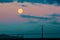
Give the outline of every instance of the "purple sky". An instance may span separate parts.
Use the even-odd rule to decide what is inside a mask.
[[[60,14],[60,6],[57,6],[45,4],[41,4],[35,3],[36,4],[26,3],[28,2],[20,3],[15,2],[11,3],[0,3],[0,22],[17,22],[25,20],[19,17],[17,12],[18,8],[23,8],[24,11],[23,14],[26,14],[34,16],[41,16],[48,15],[54,13]],[[21,6],[23,5],[26,5],[26,7]]]

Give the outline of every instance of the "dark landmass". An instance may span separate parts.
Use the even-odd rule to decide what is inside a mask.
[[[17,40],[21,39],[22,40],[23,38],[23,36],[19,35],[13,36],[5,34],[0,34],[0,40]]]

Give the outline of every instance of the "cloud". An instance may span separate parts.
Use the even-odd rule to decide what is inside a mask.
[[[17,0],[17,2],[23,2],[21,3],[26,2],[34,3],[38,3],[49,4],[56,4],[56,3],[60,4],[60,0]]]
[[[53,16],[60,17],[60,14],[54,13],[49,16]]]
[[[39,19],[45,19],[46,20],[51,18],[44,17],[40,17],[36,16],[27,15],[21,14],[23,15],[18,15],[23,18],[28,18]]]
[[[20,5],[23,7],[29,7],[26,5]]]
[[[22,14],[24,15],[18,15],[23,18],[28,18],[29,19],[29,23],[35,23],[39,22],[44,21],[50,21],[51,23],[54,22],[55,24],[55,20],[59,25],[60,21],[59,22],[60,18],[60,15],[58,14],[53,13],[53,14],[48,15],[48,17],[44,17],[42,16],[40,17],[36,16],[26,15]],[[58,17],[59,18],[54,18],[56,17]],[[30,21],[30,19],[31,19],[31,20]],[[57,19],[57,20],[56,21],[56,19]],[[39,20],[40,20],[41,21],[39,21]],[[52,22],[52,20],[53,20],[53,21]],[[54,16],[55,16],[55,17],[54,17]]]
[[[22,3],[25,2],[33,3],[37,3],[48,4],[55,4],[60,5],[60,0],[0,0],[0,3],[7,3],[15,1]]]
[[[42,1],[38,0],[16,0],[19,2],[27,2],[36,3],[40,3]]]
[[[6,3],[13,2],[13,0],[0,0],[0,3]]]

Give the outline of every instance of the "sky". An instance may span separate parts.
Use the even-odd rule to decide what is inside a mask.
[[[14,22],[22,20],[26,20],[27,19],[23,19],[19,17],[17,10],[20,8],[22,8],[24,12],[22,14],[30,15],[35,16],[44,16],[49,15],[55,13],[60,14],[60,6],[52,5],[48,4],[44,4],[37,2],[37,4],[34,0],[33,2],[35,4],[32,4],[32,3],[27,1],[26,3],[25,0],[22,4],[19,0],[19,3],[16,1],[13,2],[10,0],[8,1],[8,3],[5,1],[4,0],[1,4],[0,2],[0,22]],[[11,1],[10,3],[9,1],[10,1]]]
[[[41,27],[40,26],[42,25],[40,23],[43,22],[44,25],[45,25],[46,28],[44,29],[45,30],[44,32],[46,31],[46,32],[53,32],[53,31],[56,31],[54,33],[56,32],[56,33],[60,31],[57,31],[57,30],[60,30],[59,28],[57,28],[57,30],[55,30],[57,26],[57,24],[56,27],[55,27],[55,25],[52,24],[49,24],[47,23],[47,24],[44,22],[47,21],[47,20],[44,20],[44,18],[43,17],[46,17],[46,18],[48,17],[49,19],[51,16],[48,15],[56,14],[59,15],[58,20],[60,20],[60,1],[59,0],[55,0],[55,1],[53,0],[48,1],[48,0],[0,0],[0,33],[20,33],[21,32],[21,33],[29,33],[32,32],[32,33],[41,33]],[[23,9],[23,13],[22,14],[18,15],[18,9],[21,8]],[[27,15],[28,18],[21,17],[21,15]],[[38,19],[39,18],[41,17],[42,18],[41,20],[40,19]],[[50,27],[52,25],[53,27],[55,27],[55,28]],[[52,28],[53,31],[51,31],[51,29],[50,28]],[[34,19],[34,17],[37,18],[37,19]],[[32,17],[31,19],[29,17]],[[58,27],[60,26],[59,24]],[[48,26],[50,27],[49,29]],[[52,19],[54,19],[53,17]],[[54,20],[52,20],[53,22]],[[39,37],[38,35],[37,37]],[[36,28],[38,28],[36,29]],[[42,20],[42,21],[41,20]],[[49,21],[49,20],[48,20]],[[41,21],[41,22],[40,22]],[[59,22],[60,22],[60,21]],[[46,25],[45,24],[46,24]],[[48,25],[47,24],[48,24]],[[49,26],[50,25],[50,26]],[[40,28],[40,29],[39,29]],[[46,30],[45,29],[46,29]],[[28,37],[28,36],[27,37]]]

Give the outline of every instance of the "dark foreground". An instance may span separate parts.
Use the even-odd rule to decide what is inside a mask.
[[[60,40],[60,38],[0,38],[0,40]]]
[[[18,36],[20,35],[12,36],[4,34],[0,34],[0,40],[60,40],[60,38],[24,38],[24,36]]]

